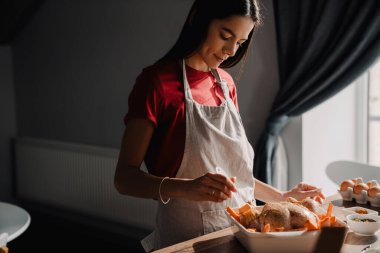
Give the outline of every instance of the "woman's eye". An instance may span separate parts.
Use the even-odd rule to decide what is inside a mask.
[[[226,41],[230,38],[227,37],[222,34],[220,34],[221,39]]]

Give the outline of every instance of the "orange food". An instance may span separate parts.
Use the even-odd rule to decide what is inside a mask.
[[[281,232],[285,231],[285,227],[281,227],[273,229],[277,232]]]
[[[305,228],[310,231],[314,230],[318,230],[319,229],[317,225],[313,224],[310,220],[307,220],[305,224]]]
[[[239,213],[244,213],[252,210],[251,209],[251,208],[249,204],[247,203],[245,204],[237,210],[239,210]]]
[[[336,216],[331,216],[330,219],[330,225],[333,226],[335,224],[336,220]]]
[[[340,185],[340,190],[342,191],[346,191],[349,187],[354,188],[355,183],[351,180],[344,180]]]
[[[329,227],[331,226],[330,217],[327,216],[325,217],[319,221],[319,228],[325,227]]]
[[[356,194],[360,194],[363,190],[367,191],[369,188],[367,184],[363,183],[358,183],[358,184],[354,186],[353,191]]]
[[[365,209],[359,208],[355,210],[356,213],[361,214],[368,214],[368,213]]]
[[[375,186],[373,187],[367,190],[369,191],[367,192],[369,197],[376,197],[377,194],[380,193],[380,188],[379,186]]]
[[[267,233],[265,232],[270,232],[271,228],[270,224],[268,223],[267,225],[266,223],[262,232]]]
[[[328,206],[327,212],[326,215],[327,217],[331,217],[332,216],[332,212],[333,206],[331,202],[330,202]]]
[[[227,206],[227,212],[235,219],[240,222],[240,215],[231,208],[232,207]]]
[[[373,180],[369,181],[366,183],[369,188],[372,188],[370,187],[375,186],[373,181],[371,181]]]

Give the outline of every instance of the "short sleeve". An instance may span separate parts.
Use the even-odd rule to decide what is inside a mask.
[[[162,103],[160,99],[159,84],[159,79],[157,73],[153,67],[148,67],[143,70],[141,74],[137,78],[135,84],[129,96],[128,101],[128,111],[124,118],[125,125],[131,119],[146,119],[150,121],[157,127],[159,121],[160,113],[160,108]]]

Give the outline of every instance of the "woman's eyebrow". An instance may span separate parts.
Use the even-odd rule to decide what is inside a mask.
[[[225,27],[222,27],[221,29],[226,32],[230,33],[232,36],[236,38],[237,37],[235,33],[230,29]],[[239,40],[248,40],[245,38],[241,39]]]

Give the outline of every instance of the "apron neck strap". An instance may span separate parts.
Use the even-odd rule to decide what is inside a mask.
[[[221,88],[223,92],[224,97],[226,100],[230,99],[228,86],[226,81],[222,79],[221,78],[218,71],[215,69],[211,69],[211,73],[212,73],[216,80],[216,81]],[[193,100],[189,83],[188,82],[186,72],[186,66],[185,61],[186,60],[182,59],[182,67],[183,77],[184,89],[186,98]]]
[[[190,86],[187,79],[186,70],[185,60],[183,58],[182,61],[182,69],[183,75],[182,73],[183,79],[183,80],[185,96],[188,99],[193,100],[190,88]]]
[[[217,69],[211,69],[211,72],[216,79],[216,81],[221,88],[223,92],[224,97],[227,101],[230,98],[229,93],[228,84],[227,86],[227,81],[221,78]]]

